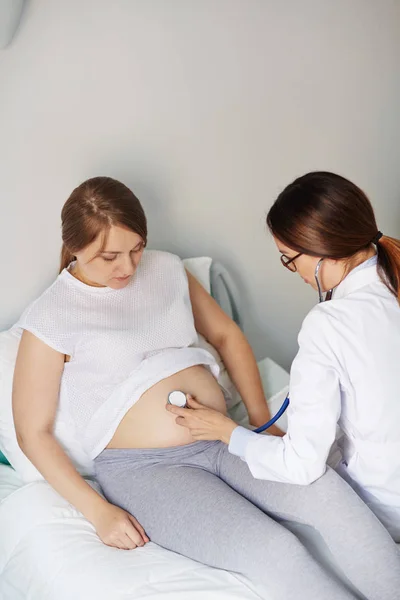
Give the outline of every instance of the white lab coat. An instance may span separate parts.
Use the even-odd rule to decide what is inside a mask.
[[[396,540],[400,542],[400,308],[396,298],[381,281],[377,272],[375,256],[352,271],[335,290],[332,300],[315,306],[304,320],[299,336],[299,350],[291,368],[287,434],[282,438],[255,434],[240,427],[234,430],[229,447],[230,451],[245,459],[254,477],[274,481],[298,484],[309,484],[325,473],[327,457],[335,438],[338,423],[343,434],[340,442],[343,459],[336,468],[349,482],[390,531]]]

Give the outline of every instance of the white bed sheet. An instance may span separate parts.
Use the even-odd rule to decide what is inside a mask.
[[[261,597],[256,593],[256,588],[244,579],[227,572],[211,568],[163,549],[152,543],[147,544],[145,548],[127,551],[107,547],[99,539],[90,523],[85,519],[44,482],[38,482],[22,485],[18,477],[10,467],[0,465],[0,600],[160,600],[232,600],[236,599],[255,600]]]

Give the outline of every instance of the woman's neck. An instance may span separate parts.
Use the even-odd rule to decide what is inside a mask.
[[[84,277],[80,270],[76,262],[75,264],[70,270],[70,274],[74,276],[77,279],[86,285],[93,287],[98,287],[102,288],[107,286],[105,286],[94,282],[89,281],[88,279]]]

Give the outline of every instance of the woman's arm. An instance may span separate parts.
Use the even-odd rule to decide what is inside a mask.
[[[136,525],[125,511],[111,505],[96,492],[78,473],[70,460],[53,435],[53,430],[65,357],[45,344],[28,331],[24,331],[21,340],[14,374],[13,393],[13,413],[18,443],[24,453],[50,484],[59,493],[93,523],[101,538],[106,544],[123,548],[132,548],[148,540],[139,525],[139,533],[135,530]]]
[[[249,416],[250,422],[253,426],[260,426],[269,420],[271,416],[265,397],[259,372],[255,358],[250,345],[238,326],[224,312],[215,301],[191,274],[187,272],[188,278],[190,295],[196,330],[208,340],[217,350],[221,356],[230,376],[243,400]],[[268,431],[272,434],[281,436],[285,434],[278,427],[272,426]]]

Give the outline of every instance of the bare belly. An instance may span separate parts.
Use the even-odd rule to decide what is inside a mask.
[[[208,369],[202,366],[194,366],[179,372],[159,382],[144,393],[125,415],[107,447],[112,448],[161,448],[191,444],[194,440],[188,430],[175,422],[176,417],[165,409],[169,392],[179,390],[192,395],[203,404],[217,410],[222,413],[226,414],[226,403],[220,387]]]

